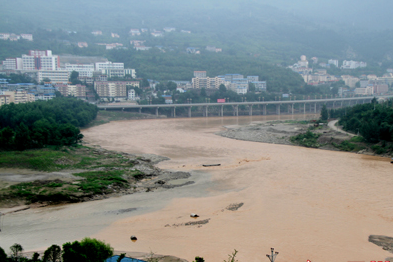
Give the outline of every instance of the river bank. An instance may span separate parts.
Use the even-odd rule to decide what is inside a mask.
[[[248,125],[241,125],[225,126],[226,129],[217,133],[217,135],[233,139],[256,142],[265,143],[299,146],[292,138],[310,131],[318,137],[315,142],[315,148],[327,150],[352,152],[354,153],[386,157],[391,157],[389,154],[381,155],[376,154],[372,148],[373,144],[365,143],[362,138],[344,131],[339,127],[335,126],[338,120],[332,120],[328,123],[316,124],[319,121],[303,121],[285,120],[283,121],[259,121],[253,122]]]

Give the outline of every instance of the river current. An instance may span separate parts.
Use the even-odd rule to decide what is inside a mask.
[[[92,236],[106,241],[119,250],[149,252],[174,255],[192,261],[197,256],[204,257],[206,261],[222,261],[235,249],[239,251],[237,258],[240,262],[267,261],[266,256],[273,246],[279,253],[276,261],[362,261],[383,260],[391,254],[367,241],[370,234],[393,236],[392,180],[393,166],[388,159],[358,154],[235,140],[214,135],[226,126],[247,124],[253,121],[272,120],[278,116],[242,117],[137,120],[114,122],[84,130],[85,141],[107,149],[132,153],[162,155],[171,159],[158,164],[160,168],[192,172],[195,184],[164,191],[150,192],[86,203],[75,204],[43,211],[26,211],[25,216],[15,214],[9,229],[13,229],[15,233],[3,233],[3,239],[7,245],[26,233],[26,248],[35,249],[52,244],[56,241],[68,241],[86,236]],[[187,222],[198,221],[190,218],[190,213],[198,213],[200,220],[208,219],[208,223],[198,226],[185,226]],[[137,212],[116,215],[110,211],[123,208],[137,208]],[[245,203],[236,211],[227,210],[227,205]],[[136,235],[139,239],[134,243],[129,240],[130,235]],[[222,164],[216,167],[203,167],[202,164]],[[27,216],[33,225],[24,222]]]

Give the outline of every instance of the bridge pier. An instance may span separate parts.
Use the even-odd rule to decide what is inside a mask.
[[[139,114],[143,113],[142,112],[142,108],[140,106],[139,110]]]
[[[189,107],[188,110],[188,117],[191,118],[191,107]]]
[[[173,117],[176,118],[176,107],[174,107],[173,110]]]
[[[253,113],[253,109],[251,104],[249,107],[249,114],[251,117]]]
[[[204,113],[205,117],[208,117],[208,106],[203,107],[205,108],[205,112]]]
[[[343,106],[343,101],[341,101],[341,107],[340,108],[344,107]]]
[[[317,103],[315,103],[314,106],[314,112],[316,115],[317,109]]]
[[[267,113],[267,105],[263,105],[263,115],[266,115]]]
[[[306,114],[306,103],[304,103],[304,114]]]
[[[234,111],[233,115],[234,113],[234,116],[238,116],[238,105],[234,105],[233,107]]]
[[[159,114],[159,110],[158,112],[159,107],[157,107],[156,110],[156,115],[158,118]]]
[[[280,115],[280,104],[277,104],[276,107],[276,114],[279,115]]]
[[[221,105],[220,116],[223,117],[224,115],[224,105]]]
[[[294,113],[294,104],[292,104],[291,111],[292,116]]]

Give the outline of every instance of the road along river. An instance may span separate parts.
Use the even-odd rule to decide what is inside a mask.
[[[8,215],[4,221],[4,229],[0,234],[0,246],[5,248],[18,241],[27,249],[38,249],[87,236],[95,237],[106,241],[119,250],[150,252],[173,255],[192,261],[195,256],[202,256],[207,261],[222,261],[235,249],[239,251],[238,260],[243,262],[264,261],[271,246],[280,252],[276,261],[360,261],[383,260],[391,254],[368,242],[368,236],[372,234],[393,236],[392,179],[393,170],[389,159],[355,154],[298,147],[233,140],[215,135],[223,126],[241,124],[270,119],[264,116],[250,117],[207,118],[119,121],[84,130],[85,141],[111,150],[162,155],[171,159],[159,164],[160,168],[192,172],[194,184],[168,190],[142,193],[98,201],[25,211]],[[225,209],[230,204],[245,203],[237,211]],[[187,222],[206,220],[205,224],[187,226]],[[202,164],[212,164],[221,163],[218,167],[203,167]],[[129,240],[130,235],[136,235],[139,239],[134,243]],[[190,213],[196,213],[201,216],[197,219],[190,218]]]

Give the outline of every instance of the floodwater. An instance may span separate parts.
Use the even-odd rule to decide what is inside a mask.
[[[118,250],[149,252],[178,256],[191,261],[197,256],[204,257],[206,261],[223,261],[235,249],[239,251],[237,258],[241,262],[268,261],[265,256],[273,246],[279,253],[276,261],[360,261],[383,260],[391,254],[367,240],[370,234],[393,236],[392,180],[393,168],[389,159],[356,154],[235,140],[214,135],[225,126],[246,124],[252,121],[270,120],[278,116],[242,117],[141,120],[114,122],[84,130],[85,141],[108,149],[133,153],[165,155],[171,159],[160,163],[159,167],[173,170],[190,171],[195,184],[169,190],[137,194],[104,200],[43,209],[29,210],[8,215],[4,221],[4,230],[0,234],[0,246],[5,247],[19,241],[26,249],[36,249],[88,236],[104,240]],[[208,223],[201,226],[184,226],[185,222],[210,219]],[[236,203],[245,203],[238,211],[226,210],[227,206]],[[134,243],[129,240],[130,235],[136,235],[139,240]],[[190,213],[196,213],[201,216],[196,220],[189,217]],[[136,208],[135,212],[117,212],[128,208]],[[202,167],[202,164],[219,164],[217,167]]]

